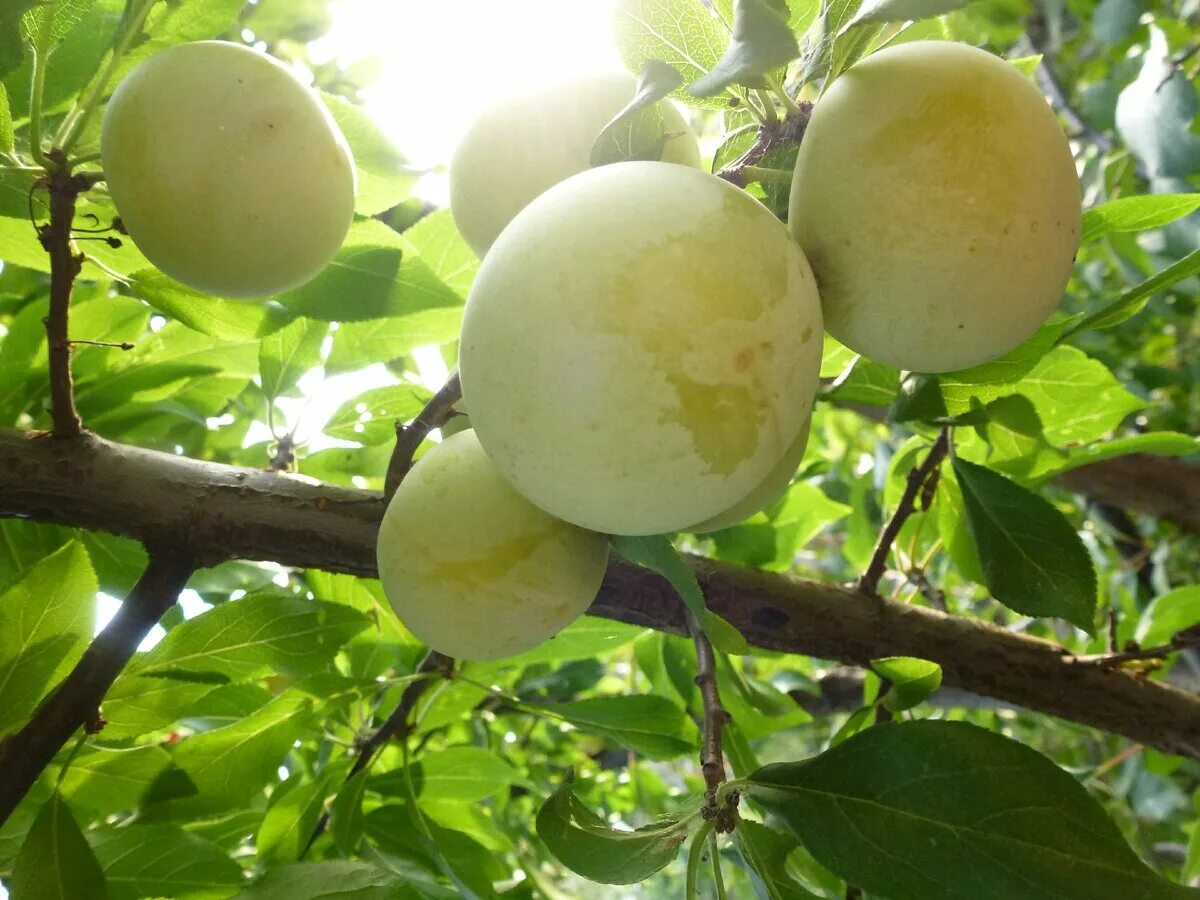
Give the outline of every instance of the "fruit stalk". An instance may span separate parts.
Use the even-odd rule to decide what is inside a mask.
[[[445,423],[451,415],[454,404],[461,399],[461,386],[458,373],[454,372],[413,421],[407,424],[397,423],[397,441],[386,472],[384,498],[389,501],[412,465],[415,452],[428,434]]]
[[[697,656],[697,674],[695,682],[699,688],[704,712],[700,758],[701,766],[706,785],[705,818],[714,819],[716,830],[721,833],[728,833],[734,829],[733,806],[723,807],[717,802],[718,791],[725,779],[722,737],[724,727],[731,719],[721,702],[717,681],[715,653],[711,644],[696,618],[689,612],[688,627],[693,639]]]

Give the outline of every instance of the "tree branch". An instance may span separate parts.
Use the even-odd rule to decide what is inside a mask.
[[[700,691],[703,709],[703,721],[700,760],[706,788],[705,818],[716,818],[716,830],[722,833],[732,832],[734,824],[732,809],[724,810],[718,803],[718,790],[725,780],[725,770],[722,739],[723,729],[730,719],[721,702],[717,680],[715,655],[712,645],[694,615],[689,612],[687,616],[688,627],[695,646],[697,657],[697,673],[695,681]]]
[[[65,162],[57,151],[50,151],[50,157],[60,164],[59,168],[45,176],[44,182],[49,192],[50,219],[48,224],[39,228],[39,239],[50,258],[50,292],[49,313],[45,320],[48,344],[52,419],[54,437],[69,438],[77,436],[82,430],[82,424],[74,404],[71,365],[71,345],[68,332],[69,308],[74,282],[82,268],[83,256],[75,252],[72,245],[72,228],[78,196],[91,187],[92,181],[89,176],[72,176],[61,163]]]
[[[369,767],[380,749],[391,739],[406,739],[411,732],[413,725],[409,720],[420,698],[430,683],[430,678],[425,677],[411,682],[406,686],[396,707],[385,722],[359,747],[359,754],[345,780],[342,787],[358,774]],[[454,660],[431,649],[421,661],[414,672],[419,675],[427,675],[440,671],[448,676]],[[303,860],[314,843],[326,831],[331,814],[326,810],[320,817],[299,857]]]
[[[430,432],[442,426],[452,414],[453,405],[461,399],[461,385],[458,372],[453,372],[440,390],[432,397],[418,416],[408,424],[397,424],[397,440],[387,469],[384,497],[389,500],[412,465],[414,455],[422,442]]]
[[[761,174],[754,171],[758,165],[773,148],[788,145],[797,145],[801,143],[813,110],[812,102],[803,101],[798,104],[797,114],[788,116],[784,121],[758,127],[754,144],[739,157],[720,169],[716,175],[742,188],[759,178]]]
[[[73,441],[59,441],[0,428],[0,514],[113,533],[149,542],[168,538],[193,552],[199,565],[230,559],[269,560],[282,565],[375,577],[375,533],[384,508],[381,495],[317,484],[301,477],[221,465],[111,443],[88,433]],[[940,663],[949,684],[1008,703],[1119,734],[1164,751],[1200,757],[1200,697],[1120,671],[1075,663],[1060,646],[976,620],[865,596],[853,588],[778,575],[693,557],[689,559],[712,610],[732,622],[754,646],[862,666],[884,656],[914,656]],[[590,613],[679,634],[688,634],[682,607],[668,582],[645,569],[614,561]],[[1143,456],[1144,479],[1166,460]]]
[[[877,596],[877,587],[886,567],[886,563],[892,547],[904,524],[914,511],[918,495],[922,494],[923,505],[928,506],[930,492],[921,491],[933,477],[949,449],[949,428],[943,428],[928,452],[925,459],[908,473],[905,489],[893,515],[885,527],[868,565],[857,583],[857,589],[866,595]]]
[[[1185,531],[1200,534],[1200,466],[1182,459],[1141,454],[1133,454],[1093,463],[1064,473],[1055,480],[1065,488],[1120,508],[1131,509],[1172,522]]]
[[[151,549],[147,568],[114,617],[96,637],[64,681],[44,700],[31,719],[21,730],[0,742],[0,771],[5,775],[0,781],[0,825],[6,820],[54,756],[81,726],[95,733],[104,726],[99,707],[103,697],[151,629],[175,602],[195,567],[187,555],[178,551]]]

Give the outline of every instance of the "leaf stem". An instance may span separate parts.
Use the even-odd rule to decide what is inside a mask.
[[[39,175],[44,173],[45,169],[40,166],[29,166],[17,164],[6,164],[0,163],[0,173],[21,174],[30,174]]]
[[[100,102],[108,85],[111,81],[121,60],[142,28],[157,0],[141,0],[126,23],[104,67],[90,88],[82,103],[78,104],[64,120],[57,135],[57,145],[65,154],[73,147],[83,133]]]
[[[790,184],[794,176],[792,171],[754,165],[747,165],[740,170],[745,177],[747,182],[754,181],[769,183]]]
[[[44,23],[34,50],[32,65],[30,112],[29,130],[30,134],[30,151],[35,161],[46,171],[53,171],[59,166],[45,154],[42,144],[43,118],[42,112],[47,62],[49,51],[47,35],[52,33],[48,23]]]
[[[768,76],[767,78],[770,88],[783,105],[786,112],[784,118],[789,118],[802,115],[802,110],[788,94],[779,79],[773,76]]]
[[[699,896],[697,887],[701,860],[704,846],[715,827],[715,821],[710,819],[704,822],[694,837],[690,848],[687,862],[685,900],[698,900]]]
[[[713,879],[715,884],[717,900],[728,900],[724,883],[718,844],[717,832],[714,830],[710,835],[710,849]]]

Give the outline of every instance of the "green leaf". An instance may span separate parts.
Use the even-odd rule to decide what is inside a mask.
[[[105,814],[138,808],[147,791],[158,777],[171,763],[170,755],[161,747],[152,745],[123,749],[94,746],[85,748],[74,758],[59,787],[62,794],[73,806]]]
[[[42,807],[27,835],[14,865],[9,887],[12,896],[18,900],[108,900],[104,874],[65,801],[56,792]]]
[[[94,0],[50,0],[36,6],[25,14],[23,21],[30,40],[34,45],[49,48],[67,34],[87,13]]]
[[[809,543],[823,530],[851,513],[851,506],[831,500],[815,485],[797,481],[789,489],[781,505],[774,506],[765,513],[756,514],[744,523],[711,535],[720,558],[759,568],[775,571],[786,571],[792,568],[797,551]]]
[[[1039,53],[1033,55],[1009,59],[1008,62],[1026,76],[1033,79],[1043,59],[1043,55]]]
[[[1200,585],[1190,585],[1174,589],[1155,598],[1141,614],[1134,637],[1141,647],[1152,647],[1166,645],[1177,633],[1200,624]]]
[[[246,798],[276,776],[278,767],[304,726],[309,700],[292,693],[286,693],[236,724],[187,737],[175,745],[172,756],[176,766],[184,772],[196,787],[199,796],[167,802],[180,809],[171,811],[189,815],[199,811],[217,811],[234,808],[244,803]]]
[[[363,802],[369,771],[364,769],[353,776],[341,786],[330,808],[329,831],[335,845],[344,856],[352,856],[356,855],[365,828]]]
[[[867,0],[860,9],[850,28],[869,23],[885,23],[924,19],[952,12],[961,8],[967,4],[968,0]]]
[[[357,172],[355,212],[363,216],[374,216],[389,210],[408,196],[419,175],[408,164],[405,158],[361,107],[339,96],[322,91],[320,97],[337,123],[351,148]]]
[[[494,795],[521,778],[520,774],[508,763],[490,751],[475,747],[461,746],[424,754],[410,765],[410,772],[397,771],[374,777],[370,780],[370,788],[389,795],[401,796],[405,790],[404,779],[411,776],[416,792],[422,801],[447,801],[473,803]]]
[[[273,866],[298,860],[323,811],[325,799],[330,790],[331,778],[327,775],[316,781],[308,781],[294,785],[284,782],[275,788],[270,805],[258,828],[255,840],[258,858],[264,865]],[[345,767],[338,767],[338,774],[344,773]]]
[[[737,847],[746,865],[759,896],[768,900],[818,900],[817,896],[801,886],[786,869],[787,856],[800,845],[793,836],[784,832],[776,831],[756,822],[744,819],[739,821],[734,834]]]
[[[417,384],[398,384],[371,389],[345,402],[333,415],[322,431],[329,436],[366,445],[391,444],[396,440],[396,422],[407,422],[419,414],[433,394]]]
[[[131,675],[119,677],[105,697],[101,709],[106,722],[104,733],[105,739],[117,739],[140,736],[166,727],[175,722],[198,701],[215,687],[213,683],[187,682],[172,678],[141,678]]]
[[[1037,473],[1037,482],[1042,482],[1072,469],[1103,460],[1138,453],[1172,456],[1184,456],[1200,451],[1200,442],[1188,435],[1175,432],[1147,432],[1104,442],[1091,444],[1081,448],[1074,449],[1066,459],[1041,469]]]
[[[862,0],[823,0],[821,13],[809,30],[801,80],[806,83],[828,75],[835,78],[837,73],[834,69],[834,50],[840,36],[844,34],[862,4]]]
[[[896,900],[1007,900],[1037,896],[1065,900],[1164,900],[1197,896],[1194,892],[1157,878],[1132,852],[1113,823],[1077,780],[1034,750],[968,723],[920,721],[871,728],[812,760],[764,766],[748,778],[752,798],[783,819],[822,865],[868,892]]]
[[[622,831],[611,828],[598,816],[585,807],[571,790],[569,784],[563,784],[542,806],[537,815],[536,826],[538,835],[558,860],[570,869],[590,880],[604,884],[634,884],[647,879],[676,858],[679,848],[687,836],[687,822],[667,821],[635,831]]]
[[[348,322],[390,317],[417,317],[428,327],[435,322],[447,328],[452,322],[451,334],[455,334],[461,321],[463,298],[441,281],[417,254],[408,252],[402,237],[378,220],[355,222],[334,260],[316,277],[304,285],[280,295],[276,299],[294,313],[326,321]]]
[[[1061,512],[1045,500],[995,472],[957,457],[952,460],[956,479],[962,491],[968,522],[989,590],[998,601],[1027,616],[1059,616],[1091,634],[1097,599],[1097,582],[1093,563],[1079,536]]]
[[[1081,243],[1088,243],[1112,233],[1123,232],[1138,232],[1159,228],[1200,208],[1200,192],[1188,194],[1160,194],[1120,198],[1088,209],[1083,213]]]
[[[12,71],[20,66],[25,54],[26,42],[21,30],[21,19],[25,13],[37,4],[40,0],[16,0],[16,2],[7,4],[0,12],[0,78],[5,78]]]
[[[465,300],[481,262],[458,231],[450,209],[441,209],[426,216],[402,233],[402,244],[411,253],[416,253],[439,280]]]
[[[404,880],[382,868],[367,863],[347,860],[328,860],[320,862],[296,864],[269,869],[252,887],[237,895],[237,900],[420,900],[422,894],[406,886]]]
[[[129,276],[129,285],[133,293],[164,314],[199,332],[226,340],[253,340],[269,335],[291,322],[294,316],[274,301],[224,299],[194,290],[171,279],[154,268],[137,270]]]
[[[655,571],[669,580],[684,603],[693,614],[716,649],[724,653],[744,654],[749,652],[749,646],[744,637],[731,625],[707,608],[704,597],[694,574],[666,536],[611,536],[611,542],[617,553],[632,562]]]
[[[0,155],[11,154],[14,148],[13,135],[13,124],[7,90],[4,85],[0,83]]]
[[[879,702],[893,712],[900,712],[914,707],[925,701],[942,685],[942,670],[938,664],[918,658],[890,657],[871,661],[871,668],[876,674],[890,682],[891,687]]]
[[[504,660],[504,666],[523,666],[540,662],[552,662],[598,658],[633,641],[647,631],[642,628],[596,617],[584,616],[552,638],[530,651]]]
[[[709,72],[722,56],[728,43],[727,33],[716,17],[701,3],[694,0],[618,0],[614,17],[614,35],[619,53],[630,72],[639,74],[649,60],[660,60],[678,71],[683,77],[685,85],[696,82]],[[683,91],[674,91],[671,95],[690,104],[717,109],[727,108],[723,98],[698,98]]]
[[[1116,104],[1115,119],[1117,130],[1127,147],[1141,161],[1148,176],[1185,178],[1200,169],[1200,136],[1193,132],[1193,124],[1200,110],[1200,99],[1188,78],[1174,60],[1166,37],[1159,27],[1151,25],[1149,47],[1142,59],[1142,66],[1137,78],[1122,91]]]
[[[581,730],[601,735],[652,759],[671,759],[694,751],[698,744],[698,731],[694,723],[679,706],[660,696],[644,695],[596,696],[567,703],[536,704],[536,708],[545,709],[563,718]]]
[[[672,136],[668,131],[659,101],[682,85],[684,79],[675,69],[659,60],[651,59],[644,66],[633,98],[600,132],[590,151],[590,166],[596,167],[612,163],[634,160],[660,160],[665,146]]]
[[[15,729],[33,712],[38,702],[75,664],[92,636],[95,597],[98,586],[86,552],[80,543],[72,541],[35,566],[24,578],[0,597],[0,734]]]
[[[251,595],[213,608],[175,627],[153,649],[130,665],[121,679],[170,675],[175,672],[217,673],[232,679],[246,679],[277,672],[297,676],[309,675],[325,666],[344,643],[371,624],[370,617],[345,605],[274,595]]]
[[[735,0],[732,38],[724,54],[708,74],[688,86],[688,93],[696,97],[710,97],[721,93],[728,87],[735,84],[758,88],[766,86],[763,76],[789,63],[800,55],[799,45],[785,17],[766,0]]]
[[[843,371],[833,384],[823,395],[823,399],[837,403],[865,404],[881,406],[888,406],[893,402],[900,387],[900,376],[898,371],[890,367],[863,357],[857,357],[849,367]]]
[[[1124,293],[1113,303],[1089,315],[1065,334],[1063,340],[1081,330],[1110,328],[1127,320],[1142,310],[1152,295],[1200,272],[1200,248],[1175,262],[1137,286]]]
[[[303,375],[320,364],[321,346],[329,330],[329,323],[306,318],[300,318],[263,338],[259,346],[259,366],[262,390],[269,400],[273,400],[291,391]]]
[[[92,848],[107,880],[110,900],[135,900],[139,898],[160,896],[193,900],[217,900],[227,897],[244,883],[243,870],[217,845],[172,825],[152,824],[99,830],[88,833]]]

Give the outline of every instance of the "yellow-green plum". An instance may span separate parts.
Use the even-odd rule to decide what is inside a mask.
[[[503,475],[538,506],[581,527],[612,534],[645,535],[681,530],[730,508],[762,482],[793,444],[812,408],[821,357],[822,321],[816,286],[802,253],[783,225],[758,201],[712,174],[662,162],[624,162],[592,169],[560,183],[535,200],[515,218],[486,255],[468,298],[459,350],[463,394],[479,439]]]
[[[450,171],[450,206],[459,231],[478,256],[483,257],[498,235],[522,208],[554,184],[589,168],[592,145],[604,127],[635,97],[636,81],[626,73],[600,73],[559,82],[539,90],[502,100],[479,116],[462,139],[452,159]],[[658,104],[667,133],[675,135],[664,146],[662,160],[697,167],[701,163],[697,140],[677,108],[664,99]]]
[[[942,372],[971,367],[1008,352],[1030,336],[1056,308],[1070,276],[1080,237],[1080,190],[1070,147],[1054,114],[1031,81],[1006,61],[970,46],[938,41],[906,43],[874,54],[839,77],[816,106],[798,156],[790,201],[789,224],[817,275],[828,332],[854,350],[876,361],[910,371]]]
[[[385,594],[400,619],[420,639],[443,654],[464,659],[493,659],[520,653],[548,640],[582,614],[598,592],[609,556],[607,538],[558,520],[528,502],[497,472],[471,429],[450,436],[424,454],[403,480],[387,508],[378,536],[377,557],[379,574]]]
[[[803,425],[800,433],[774,468],[748,495],[723,512],[703,522],[682,530],[697,534],[705,534],[734,526],[766,508],[782,496],[788,488],[804,456],[811,430],[811,415]]]
[[[138,248],[164,273],[197,290],[228,297],[265,296],[304,284],[324,268],[340,248],[354,215],[355,166],[344,136],[321,101],[280,62],[240,45],[215,40],[179,45],[157,53],[132,71],[115,90],[103,118],[101,144],[104,174],[124,227]]]

